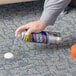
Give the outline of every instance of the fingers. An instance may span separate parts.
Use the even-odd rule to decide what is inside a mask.
[[[30,35],[32,33],[32,29],[28,29],[26,33],[26,35]]]
[[[15,36],[18,36],[20,33],[29,28],[28,26],[22,26],[18,28],[15,33]]]

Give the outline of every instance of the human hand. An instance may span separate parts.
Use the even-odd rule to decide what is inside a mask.
[[[22,32],[25,30],[27,30],[26,35],[29,35],[34,32],[38,33],[39,32],[43,31],[46,27],[47,25],[42,22],[43,21],[38,20],[38,21],[31,22],[25,25],[18,28],[15,33],[15,36],[17,36]]]

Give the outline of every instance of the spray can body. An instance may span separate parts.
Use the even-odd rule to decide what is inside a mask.
[[[50,43],[54,44],[52,43],[57,43],[57,44],[61,42],[61,40],[60,33],[58,32],[51,32],[43,31],[39,33],[35,33],[35,32],[30,35],[26,35],[26,31],[23,31],[21,35],[22,36],[22,40],[25,42],[29,42],[40,43],[50,44]]]

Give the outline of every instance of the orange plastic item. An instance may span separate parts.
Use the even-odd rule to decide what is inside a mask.
[[[75,59],[76,57],[76,44],[74,44],[73,46],[72,44],[71,51],[71,58]]]

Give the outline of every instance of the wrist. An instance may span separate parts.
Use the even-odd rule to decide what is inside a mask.
[[[43,21],[39,20],[38,21],[39,23],[45,27],[47,27],[47,23],[46,25]]]

